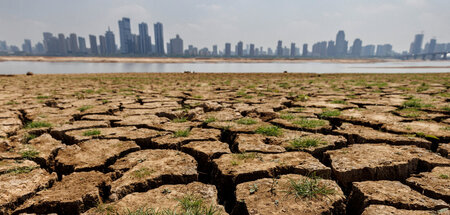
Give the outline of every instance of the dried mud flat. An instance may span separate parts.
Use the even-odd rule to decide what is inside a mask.
[[[113,74],[0,76],[0,214],[296,214],[449,214],[450,202],[450,74],[340,74],[189,74]]]

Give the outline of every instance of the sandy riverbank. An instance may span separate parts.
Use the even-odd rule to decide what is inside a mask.
[[[375,63],[380,62],[393,61],[394,60],[378,59],[307,59],[309,58],[301,59],[261,59],[239,58],[172,58],[138,57],[58,57],[36,56],[0,56],[0,61],[30,61],[37,62],[35,61],[44,62],[79,62],[102,63],[225,63],[223,62],[232,63],[267,63],[276,62],[291,63],[312,62],[335,63]]]

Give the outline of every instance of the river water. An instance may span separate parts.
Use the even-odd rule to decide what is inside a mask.
[[[370,63],[359,63],[357,64],[339,63],[306,62],[280,63],[275,62],[271,63],[97,63],[75,62],[30,62],[6,61],[0,63],[0,74],[24,74],[29,71],[38,74],[64,74],[87,73],[178,73],[186,71],[192,71],[202,73],[280,73],[286,71],[290,73],[446,73],[450,72],[450,61],[431,61],[409,62],[402,61],[396,62]],[[412,68],[414,67],[442,67],[440,68]]]

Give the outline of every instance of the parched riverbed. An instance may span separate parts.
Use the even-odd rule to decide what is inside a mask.
[[[450,206],[450,73],[431,74],[281,74],[136,73],[124,74],[33,75],[0,76],[0,214],[47,213],[70,214],[366,214],[448,214]]]

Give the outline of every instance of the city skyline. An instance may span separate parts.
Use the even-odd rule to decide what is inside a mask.
[[[123,17],[131,17],[131,26],[137,26],[140,22],[153,23],[160,22],[165,24],[165,35],[171,38],[179,33],[187,42],[200,48],[228,42],[235,44],[240,41],[251,43],[266,47],[274,47],[277,40],[301,44],[305,43],[312,44],[317,41],[328,41],[334,38],[335,32],[342,29],[349,35],[348,40],[352,42],[357,38],[364,38],[365,44],[392,44],[396,51],[409,50],[409,37],[424,31],[427,41],[434,37],[443,40],[450,38],[450,32],[446,22],[450,17],[445,9],[450,7],[450,2],[434,0],[428,1],[419,0],[379,1],[375,3],[366,0],[356,1],[324,1],[319,3],[302,1],[281,1],[276,3],[267,1],[232,1],[228,2],[199,0],[185,1],[132,1],[106,0],[88,1],[82,0],[75,3],[66,1],[44,0],[38,4],[27,1],[19,0],[0,3],[0,23],[3,27],[0,31],[0,40],[5,40],[14,45],[19,46],[23,43],[23,39],[40,40],[43,32],[61,32],[67,35],[74,32],[85,37],[90,34],[101,35],[106,27],[110,26],[112,31],[118,33],[117,19]],[[149,28],[149,34],[154,36],[153,28]],[[132,33],[137,34],[138,29],[134,27]],[[117,35],[116,44],[120,43]]]

